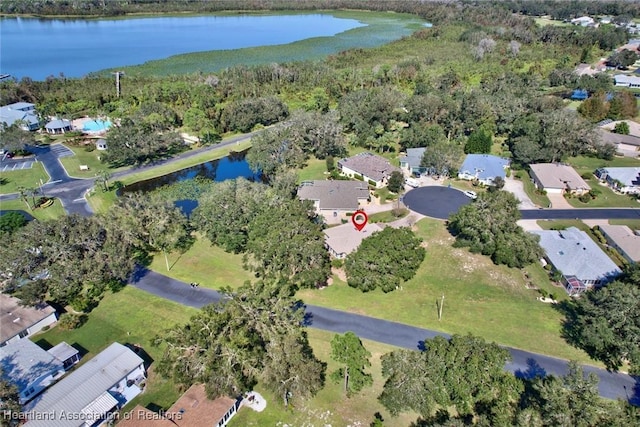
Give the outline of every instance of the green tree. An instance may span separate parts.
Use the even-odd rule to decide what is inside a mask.
[[[619,134],[628,135],[630,130],[629,131],[629,126],[627,122],[622,121],[622,122],[617,123],[614,128],[613,132]]]
[[[27,224],[26,218],[19,212],[14,211],[10,211],[5,213],[0,216],[0,235],[6,233],[10,234],[11,233]]]
[[[631,373],[640,372],[640,314],[637,309],[640,302],[640,267],[636,265],[627,268],[626,272],[619,280],[599,289],[589,291],[580,298],[571,302],[564,328],[565,334],[574,345],[586,351],[591,357],[604,363],[607,368],[613,370],[617,370],[627,361],[631,363]]]
[[[6,380],[2,374],[2,370],[0,370],[0,412],[2,415],[0,418],[0,426],[5,427],[14,427],[20,424],[22,408],[20,403],[18,387]]]
[[[629,66],[634,64],[638,58],[638,56],[636,52],[626,49],[622,49],[624,50],[614,52],[608,59],[608,64],[614,67],[622,69],[627,69]]]
[[[491,133],[483,127],[480,127],[480,129],[473,131],[469,136],[466,144],[464,149],[465,153],[490,153],[493,141]]]
[[[342,381],[344,385],[344,392],[349,396],[359,392],[363,387],[370,386],[373,382],[371,374],[365,372],[365,369],[371,366],[370,360],[371,354],[364,346],[358,336],[352,332],[347,332],[343,335],[335,334],[331,342],[331,358],[342,366],[332,373],[331,377],[338,382]]]
[[[432,175],[449,176],[455,173],[462,163],[463,151],[462,147],[454,143],[441,142],[429,147],[426,149],[421,161],[421,167],[426,168],[428,174]]]
[[[382,356],[382,372],[385,382],[379,401],[394,415],[407,411],[414,411],[423,416],[428,417],[437,410],[450,408],[461,416],[483,415],[488,418],[490,425],[505,425],[513,414],[523,388],[521,383],[511,374],[504,370],[505,363],[510,360],[509,352],[494,343],[488,344],[480,337],[455,335],[449,340],[441,337],[425,340],[423,351],[397,350]]]
[[[519,202],[510,192],[499,191],[480,194],[474,202],[465,206],[449,218],[449,229],[456,237],[455,247],[469,247],[472,252],[490,256],[494,263],[520,268],[537,260],[543,255],[536,236],[525,232],[515,222],[521,217],[517,207]]]
[[[388,227],[364,239],[357,250],[348,255],[345,261],[345,267],[348,285],[366,292],[379,288],[385,292],[392,291],[403,282],[411,279],[424,259],[426,252],[421,245],[421,239],[415,236],[411,230],[405,227],[397,229],[392,227]]]
[[[234,291],[226,288],[223,302],[205,307],[185,325],[178,325],[154,338],[155,345],[164,345],[165,351],[157,367],[159,373],[186,387],[196,382],[204,382],[209,397],[241,394],[250,389],[260,380],[266,387],[282,396],[286,406],[290,400],[301,400],[312,396],[323,387],[325,365],[316,359],[311,350],[306,335],[302,329],[303,310],[293,301],[291,289],[281,283],[246,284]]]
[[[10,152],[13,152],[25,150],[26,146],[36,144],[35,133],[21,129],[17,123],[15,123],[8,127],[4,126],[0,122],[0,148]]]
[[[388,189],[392,192],[398,194],[404,189],[404,175],[399,171],[393,171],[390,176],[388,180]]]

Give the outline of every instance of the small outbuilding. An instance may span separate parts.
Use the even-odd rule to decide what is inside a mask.
[[[101,138],[95,142],[96,148],[98,150],[102,151],[107,150],[107,142],[105,139]]]
[[[45,130],[50,134],[63,134],[72,130],[72,123],[68,120],[64,119],[60,119],[54,118],[45,125]]]

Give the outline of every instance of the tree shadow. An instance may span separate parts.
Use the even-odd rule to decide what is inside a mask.
[[[138,283],[142,278],[148,274],[149,270],[146,266],[138,264],[137,263],[130,277],[130,282],[133,283]]]
[[[640,407],[640,376],[632,376],[635,382],[634,388],[631,392],[631,394],[627,396],[628,402],[633,405]],[[627,391],[626,387],[625,386],[625,391]]]
[[[513,374],[518,378],[529,381],[537,378],[541,378],[546,376],[547,374],[546,370],[541,366],[540,366],[536,360],[532,358],[528,358],[526,362],[527,364],[527,370],[523,371],[519,369]]]
[[[566,342],[575,347],[579,347],[579,338],[576,333],[576,328],[574,327],[578,318],[578,313],[574,304],[570,301],[565,300],[551,306],[563,315],[561,336]]]
[[[150,366],[154,360],[144,349],[140,344],[134,343],[125,343],[124,345],[131,350],[137,355],[142,358],[145,366],[145,370],[148,370]]]

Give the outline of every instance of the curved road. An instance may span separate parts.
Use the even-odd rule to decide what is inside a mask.
[[[424,340],[439,336],[449,336],[443,333],[394,322],[306,304],[305,322],[307,326],[336,333],[353,332],[362,338],[410,349],[417,350],[423,346]],[[192,288],[188,284],[168,277],[153,271],[142,269],[134,274],[130,285],[160,297],[191,307],[200,308],[208,304],[220,301],[222,297],[217,291],[204,288]],[[567,361],[556,358],[507,347],[513,359],[504,368],[522,378],[529,378],[546,374],[563,375],[567,373]],[[621,398],[640,405],[640,379],[621,373],[612,373],[602,369],[590,366],[584,366],[585,372],[595,374],[599,379],[599,391],[602,396],[612,399]]]
[[[409,349],[419,349],[425,339],[432,338],[443,333],[370,317],[308,305],[306,309],[308,326],[338,333],[352,331],[363,338]],[[32,147],[38,161],[42,162],[51,179],[42,187],[46,195],[58,197],[67,213],[89,215],[93,214],[85,198],[85,194],[94,184],[95,178],[81,179],[69,177],[59,161],[62,152],[55,146]],[[213,290],[201,288],[193,289],[188,285],[155,272],[142,270],[133,276],[132,285],[161,297],[186,305],[198,308],[221,299],[221,295]],[[426,190],[416,189],[407,193],[404,198],[412,210],[431,216],[434,207],[439,210],[438,215],[443,216],[458,203],[463,204],[470,201],[459,197],[460,191],[439,186],[439,190],[432,189]],[[509,348],[513,359],[505,368],[518,376],[527,377],[543,374],[564,375],[567,371],[567,361],[521,350]],[[585,371],[598,375],[600,395],[609,398],[621,398],[640,405],[640,379],[619,373],[611,373],[599,368],[585,366]],[[533,210],[522,210],[523,219],[548,219],[571,218],[587,219],[640,218],[640,209],[593,209],[559,210],[537,209]],[[244,134],[215,145],[184,153],[178,157],[142,167],[113,174],[112,178],[119,178],[180,159],[190,157],[206,151],[231,145],[250,138],[254,134]],[[417,196],[424,191],[439,195],[446,208],[438,207],[438,202]],[[0,201],[18,198],[18,194],[0,195]],[[455,205],[446,204],[447,195],[454,195]]]

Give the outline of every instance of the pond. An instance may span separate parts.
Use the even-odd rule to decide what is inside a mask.
[[[217,182],[239,178],[245,178],[251,181],[262,181],[262,175],[252,171],[245,158],[248,150],[240,152],[232,152],[227,156],[220,159],[211,161],[187,168],[162,176],[141,181],[125,186],[120,190],[120,194],[131,192],[147,192],[152,191],[161,187],[183,181],[195,179],[197,177],[207,178]],[[197,207],[197,201],[186,199],[176,201],[176,206],[180,207],[187,216]]]
[[[96,71],[139,64],[181,54],[210,51],[224,51],[277,45],[288,51],[287,45],[294,42],[311,39],[324,41],[331,40],[336,34],[349,34],[350,40],[355,38],[350,31],[362,27],[375,27],[382,22],[395,30],[390,34],[379,34],[382,38],[375,43],[382,44],[389,41],[389,35],[396,39],[411,33],[407,22],[415,26],[421,19],[397,15],[392,18],[370,18],[366,23],[347,14],[337,12],[317,14],[222,15],[190,16],[161,16],[120,19],[72,19],[0,18],[0,70],[17,78],[28,77],[38,81],[61,73],[68,77],[80,77]],[[332,53],[351,47],[363,47],[377,38],[370,35],[362,35],[351,40],[352,45],[342,46],[340,41]],[[302,55],[297,60],[307,59],[304,52],[295,52]],[[355,16],[367,16],[365,12]],[[247,55],[241,55],[247,60]]]

